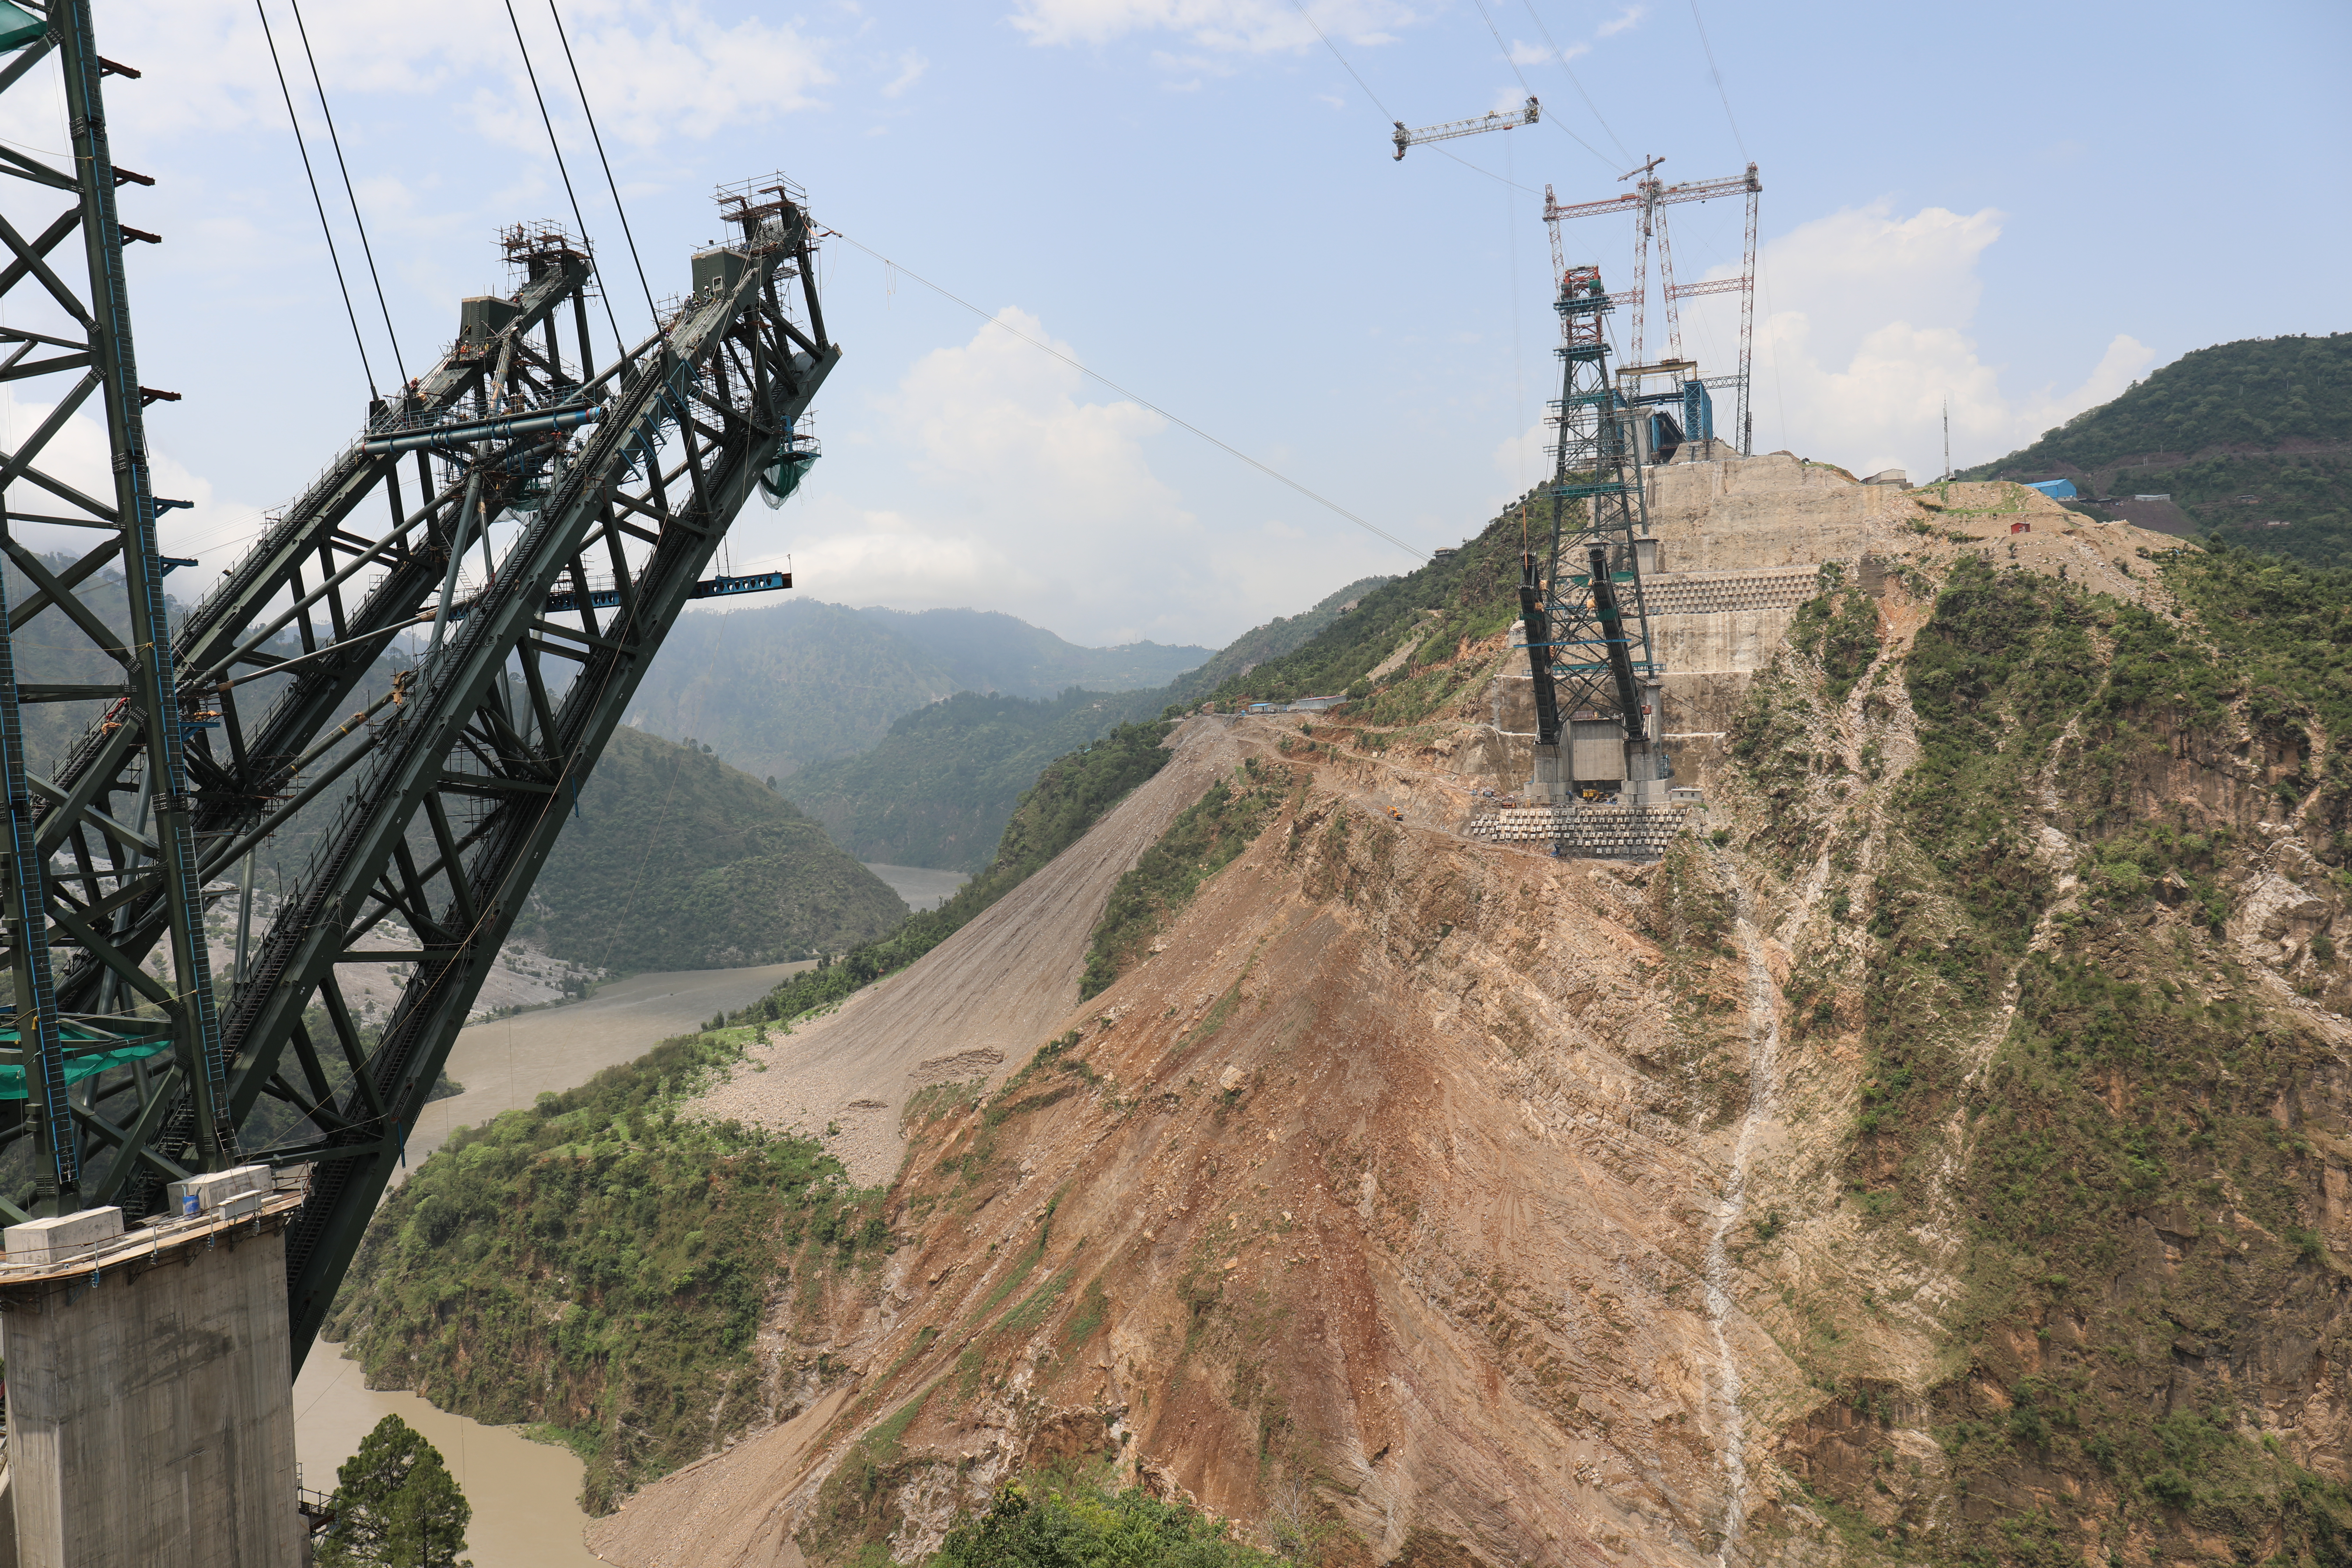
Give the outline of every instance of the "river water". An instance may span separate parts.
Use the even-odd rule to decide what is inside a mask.
[[[298,1449],[306,1487],[331,1491],[336,1469],[384,1414],[395,1413],[439,1448],[474,1510],[468,1555],[478,1568],[564,1568],[600,1562],[581,1542],[586,1518],[577,1505],[583,1467],[568,1450],[527,1440],[515,1427],[489,1427],[435,1408],[414,1394],[366,1390],[360,1367],[323,1340],[313,1348],[294,1389]],[[428,1106],[407,1142],[410,1170],[460,1126],[478,1125],[504,1110],[531,1104],[539,1093],[575,1087],[604,1068],[634,1059],[661,1039],[691,1031],[715,1014],[745,1006],[805,963],[743,969],[649,973],[610,984],[584,1002],[478,1025],[460,1033],[446,1068],[466,1092]]]

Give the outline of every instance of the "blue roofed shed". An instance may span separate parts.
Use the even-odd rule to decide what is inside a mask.
[[[2034,489],[2054,500],[2075,499],[2078,493],[2071,480],[2061,479],[2032,482],[2027,487]]]

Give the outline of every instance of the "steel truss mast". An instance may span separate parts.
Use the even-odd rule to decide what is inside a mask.
[[[1562,395],[1551,405],[1555,471],[1548,487],[1552,525],[1548,549],[1525,551],[1520,596],[1537,709],[1538,773],[1566,763],[1558,751],[1570,726],[1580,719],[1612,726],[1612,741],[1623,742],[1622,765],[1613,773],[1580,779],[1559,771],[1541,782],[1549,785],[1623,782],[1636,800],[1660,774],[1655,695],[1664,668],[1653,657],[1637,540],[1646,532],[1638,458],[1628,427],[1640,416],[1611,384],[1604,321],[1612,305],[1595,266],[1566,268],[1555,307],[1562,318]]]
[[[105,134],[100,78],[126,70],[96,55],[88,0],[60,0],[0,72],[0,93],[51,90],[34,72],[52,58],[63,77],[75,157],[65,168],[2,144],[0,374],[50,412],[0,460],[0,548],[27,593],[0,613],[0,761],[9,808],[0,955],[14,983],[14,1035],[0,1041],[26,1098],[0,1100],[0,1215],[120,1205],[131,1221],[156,1211],[169,1181],[244,1161],[312,1167],[309,1199],[287,1238],[296,1361],[305,1353],[454,1040],[585,779],[664,637],[689,598],[782,584],[776,577],[703,580],[727,528],[755,488],[787,492],[812,452],[793,429],[841,352],[825,338],[803,197],[779,179],[720,194],[731,243],[694,257],[693,287],[653,334],[598,367],[585,303],[594,273],[584,244],[551,226],[509,231],[513,292],[465,302],[458,341],[433,371],[373,408],[366,429],[175,626],[168,621],[151,464],[141,411],[163,394],[138,385],[122,263],[124,243],[153,238],[119,221],[116,187],[152,181],[113,164]],[[239,977],[214,974],[204,930],[208,904],[249,891],[250,852],[291,842],[309,848]],[[60,762],[26,756],[21,703],[80,701],[95,718]],[[105,417],[112,488],[94,494],[60,475],[68,421],[86,408]],[[27,652],[72,639],[98,651],[119,677],[73,687],[22,684]],[[337,975],[356,963],[393,964],[399,994],[379,1019],[362,1019]],[[410,664],[385,656],[404,629],[430,636],[430,651]]]

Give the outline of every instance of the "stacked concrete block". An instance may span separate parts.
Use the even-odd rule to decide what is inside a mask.
[[[11,1265],[59,1264],[92,1257],[100,1246],[123,1235],[125,1226],[120,1207],[108,1206],[10,1226],[0,1233],[0,1245],[5,1245],[5,1261]]]
[[[1504,808],[1475,815],[1464,829],[1468,836],[1505,843],[1556,845],[1570,858],[1646,861],[1660,859],[1676,835],[1699,824],[1696,805],[1686,801],[1656,807],[1580,803]]]
[[[1818,565],[1793,570],[1674,574],[1643,582],[1644,604],[1651,617],[1794,609],[1818,594]]]
[[[275,1188],[272,1170],[265,1164],[250,1164],[170,1184],[167,1214],[173,1218],[205,1215],[235,1218],[257,1211],[263,1199]]]

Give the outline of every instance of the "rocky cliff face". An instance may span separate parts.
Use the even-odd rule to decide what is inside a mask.
[[[1109,990],[1056,1018],[1036,1055],[969,1085],[866,1086],[901,1112],[905,1152],[888,1199],[897,1248],[861,1289],[772,1310],[767,1344],[780,1423],[636,1496],[594,1542],[628,1564],[917,1561],[999,1480],[1025,1468],[1099,1466],[1325,1563],[2066,1562],[2342,1561],[2352,1543],[2347,1476],[2352,1042],[2334,943],[2352,774],[2300,672],[2225,658],[2230,584],[2194,559],[2159,577],[2161,538],[2088,524],[2011,486],[1904,493],[1781,458],[1678,470],[1657,500],[1662,631],[1686,649],[1666,716],[1707,799],[1654,865],[1568,860],[1465,833],[1484,795],[1525,779],[1524,661],[1500,637],[1459,648],[1442,705],[1415,710],[1410,672],[1345,721],[1246,720],[1215,735],[1220,758],[1281,783],[1280,810]]]

